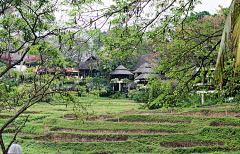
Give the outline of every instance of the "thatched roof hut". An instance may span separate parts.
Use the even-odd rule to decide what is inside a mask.
[[[135,75],[126,69],[128,68],[126,68],[122,65],[118,66],[112,73],[112,75]]]
[[[146,80],[150,75],[157,76],[157,74],[154,74],[154,72],[151,67],[153,67],[151,65],[147,63],[143,63],[138,69],[133,72],[134,73],[142,73],[140,75],[135,78],[135,80]]]
[[[157,76],[157,74],[153,74],[143,73],[144,74],[140,74],[137,78],[136,76],[135,80],[141,80],[146,79],[150,76],[152,75],[153,76]]]
[[[148,73],[153,72],[152,67],[151,69],[151,65],[146,62],[142,64],[137,70],[133,71],[133,73],[142,73],[140,74],[144,73]]]
[[[143,54],[145,55],[141,55],[141,56],[136,64],[131,70],[132,72],[138,69],[142,64],[147,63],[152,60],[154,59],[157,60],[158,58],[154,56],[156,55],[153,54]]]
[[[84,78],[87,76],[95,77],[96,76],[100,76],[100,72],[97,71],[97,66],[99,59],[94,56],[90,56],[86,61],[79,66],[79,75]]]
[[[118,66],[112,73],[112,78],[124,79],[125,78],[129,79],[133,79],[133,75],[135,75],[126,69],[128,68],[126,68],[122,65]]]
[[[100,60],[94,56],[90,56],[85,62],[80,65],[79,70],[90,70],[90,66],[91,68],[91,70],[93,70],[97,69],[97,62]]]

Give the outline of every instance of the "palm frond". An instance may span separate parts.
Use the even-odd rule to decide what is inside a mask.
[[[238,65],[240,65],[240,57],[239,42],[239,29],[240,23],[239,18],[240,20],[239,9],[239,5],[235,5],[240,2],[238,1],[240,0],[232,0],[232,1],[227,18],[225,24],[224,29],[223,31],[220,45],[217,59],[216,64],[216,71],[215,75],[216,81],[220,81],[220,86],[222,86],[223,82],[222,75],[223,77],[224,61],[224,53],[230,50],[231,46],[233,45],[235,50],[236,57],[235,61],[235,65],[234,76]]]

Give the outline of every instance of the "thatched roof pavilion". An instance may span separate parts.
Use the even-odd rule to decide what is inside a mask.
[[[123,79],[128,79],[132,80],[131,79],[133,80],[133,75],[135,75],[126,69],[128,68],[126,68],[122,65],[118,66],[112,73],[112,79],[116,78],[114,79],[118,78],[118,81],[115,83],[119,83],[117,85],[115,84],[113,85],[113,89],[119,89],[120,92],[122,90],[121,86],[122,88],[121,84],[125,83],[123,81]]]
[[[133,73],[142,73],[140,74],[145,73],[153,72],[152,67],[151,69],[151,65],[146,62],[142,64],[137,70],[133,71]]]
[[[151,65],[146,62],[142,64],[138,69],[133,72],[134,73],[139,73],[141,74],[134,79],[136,80],[146,80],[150,75],[157,76],[157,74],[154,74],[153,69],[152,71]]]
[[[137,78],[136,76],[135,80],[139,80],[146,79],[150,76],[152,75],[153,76],[157,76],[157,74],[153,74],[143,73],[144,74],[140,74]]]
[[[128,68],[126,68],[122,65],[118,66],[112,73],[112,75],[135,75],[126,69]]]
[[[126,68],[122,65],[118,66],[112,73],[112,78],[124,79],[125,78],[129,79],[132,77],[129,77],[135,75],[126,69],[128,68]]]

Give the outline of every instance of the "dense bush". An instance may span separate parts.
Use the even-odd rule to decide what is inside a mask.
[[[177,106],[184,107],[195,107],[196,104],[196,107],[208,106],[218,104],[222,104],[225,100],[226,99],[223,95],[216,93],[205,93],[204,96],[204,104],[202,104],[202,98],[201,94],[196,94],[194,91],[194,93],[187,95],[183,96],[185,97],[180,97],[178,100]]]
[[[155,80],[150,83],[149,101],[148,107],[150,108],[148,109],[153,109],[160,108],[165,104],[169,106],[176,106],[176,104],[173,93],[178,84],[176,81],[171,80],[167,80],[163,81],[160,79],[156,80]]]
[[[149,98],[149,91],[147,88],[139,91],[138,91],[134,94],[132,99],[137,102],[146,103],[148,102]]]
[[[128,93],[128,98],[131,99],[132,99],[135,94],[137,93],[135,92],[139,92],[135,89],[134,90],[130,90]]]
[[[102,85],[104,89],[104,92],[100,92],[100,95],[99,93],[100,97],[107,97],[111,95],[112,93],[113,95],[113,89],[110,83],[107,82]]]
[[[88,89],[95,90],[93,89],[98,90],[103,90],[104,88],[104,92],[100,92],[99,96],[100,95],[102,97],[107,97],[111,95],[112,93],[113,95],[113,90],[111,85],[106,78],[94,77],[87,77],[85,81],[86,81],[86,88]]]
[[[10,86],[11,87],[19,86],[17,85],[19,84],[12,79],[9,80],[8,78],[4,77],[3,77],[1,81],[1,83],[5,83],[5,84]]]
[[[149,88],[142,86],[138,86],[138,90],[134,89],[135,90],[131,90],[129,91],[127,97],[128,95],[129,99],[133,99],[134,101],[143,103],[147,103],[149,99]]]
[[[109,97],[115,99],[119,99],[126,98],[127,94],[125,93],[121,93],[120,91],[116,91],[115,94],[110,95]]]

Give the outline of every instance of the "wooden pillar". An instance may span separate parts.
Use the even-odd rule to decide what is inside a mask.
[[[119,81],[119,91],[121,91],[121,83]]]

